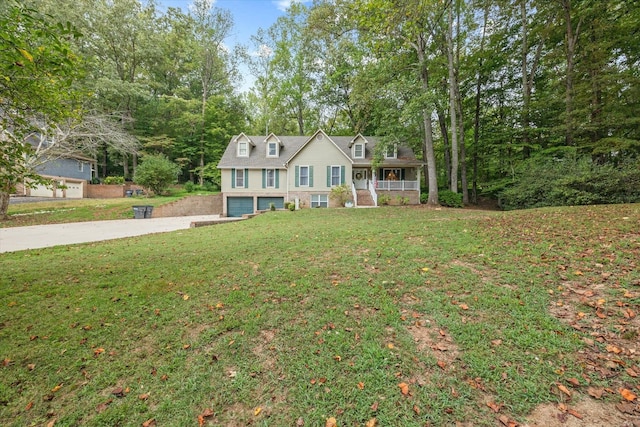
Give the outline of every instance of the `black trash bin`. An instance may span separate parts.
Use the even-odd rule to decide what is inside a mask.
[[[146,206],[133,206],[134,218],[137,219],[144,219],[146,216]]]
[[[148,205],[144,207],[146,208],[145,211],[144,218],[151,218],[152,216],[153,206]]]
[[[125,197],[132,197],[133,193],[133,191],[131,190],[126,190],[125,195]]]

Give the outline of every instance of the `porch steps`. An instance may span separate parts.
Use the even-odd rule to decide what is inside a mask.
[[[356,190],[357,192],[357,206],[375,206],[373,199],[370,192],[367,190]]]

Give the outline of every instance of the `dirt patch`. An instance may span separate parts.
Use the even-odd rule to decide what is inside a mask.
[[[614,403],[606,402],[599,402],[589,399],[578,401],[575,405],[571,405],[559,404],[561,405],[547,404],[541,405],[536,408],[527,419],[526,423],[521,427],[592,427],[636,427],[640,426],[640,418],[636,419],[631,419],[627,418],[621,414]]]

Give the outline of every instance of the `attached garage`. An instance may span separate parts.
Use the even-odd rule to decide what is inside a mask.
[[[227,217],[240,217],[245,214],[250,214],[254,213],[253,197],[227,197]]]
[[[258,210],[269,210],[272,202],[276,209],[284,209],[284,197],[258,197],[257,202],[258,206]]]

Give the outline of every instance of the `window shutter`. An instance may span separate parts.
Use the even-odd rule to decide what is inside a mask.
[[[262,188],[266,188],[266,169],[262,169]]]
[[[276,169],[275,172],[275,188],[279,188],[279,169]]]
[[[309,166],[309,187],[313,187],[313,166]]]
[[[233,168],[231,170],[231,188],[235,188],[236,184],[236,170],[237,169]]]
[[[248,178],[249,174],[249,169],[244,169],[244,188],[249,188]]]
[[[331,178],[332,180],[331,171],[331,166],[327,166],[327,187],[331,187]]]
[[[343,186],[346,182],[345,177],[345,165],[341,166],[341,184],[343,184]]]
[[[299,167],[297,164],[295,167],[295,187],[299,187],[299,178],[300,172]]]

